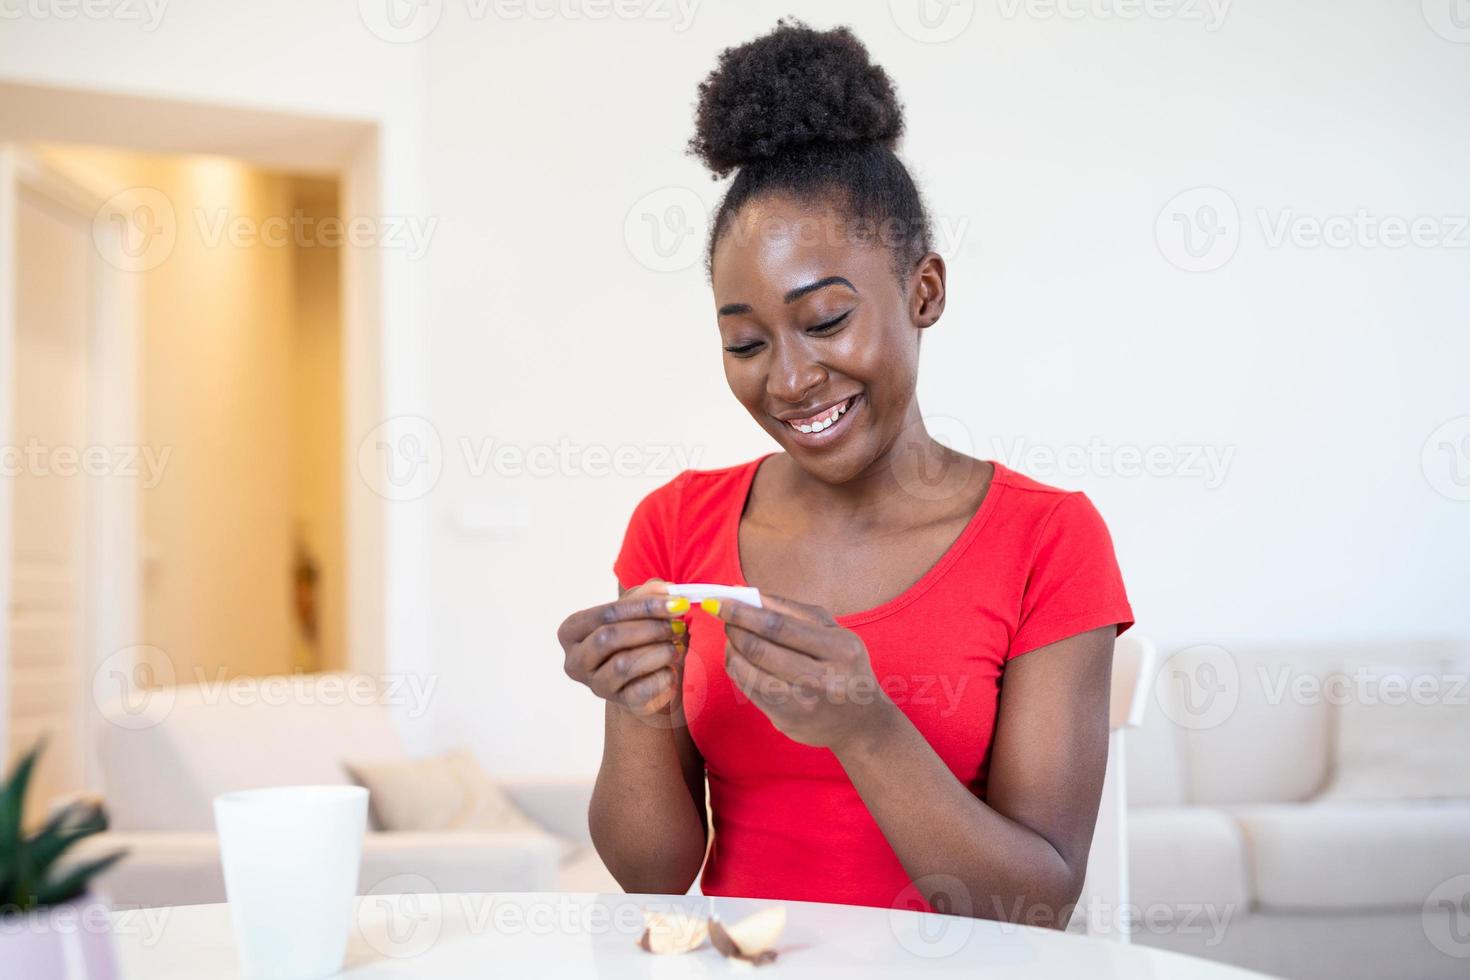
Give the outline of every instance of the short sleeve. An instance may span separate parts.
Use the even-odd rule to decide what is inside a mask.
[[[1107,625],[1117,625],[1119,635],[1133,624],[1133,615],[1126,594],[1110,535],[1099,513],[1084,493],[1070,493],[1053,509],[1040,534],[1024,588],[1018,625],[1007,655],[1009,659],[1060,640]]]
[[[675,565],[674,533],[677,529],[681,487],[685,481],[683,473],[647,494],[635,508],[627,526],[620,551],[612,567],[621,589],[636,587],[651,578],[678,581]]]

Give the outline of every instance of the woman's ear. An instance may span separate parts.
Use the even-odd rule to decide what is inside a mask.
[[[915,325],[922,329],[933,325],[943,313],[946,295],[946,270],[943,258],[933,251],[925,254],[916,265],[911,280],[912,284],[910,301],[911,317]]]

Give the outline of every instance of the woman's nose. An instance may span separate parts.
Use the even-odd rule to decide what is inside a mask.
[[[805,400],[807,394],[826,379],[826,371],[800,344],[781,344],[775,352],[767,385],[768,392],[772,397],[791,404],[799,404]]]

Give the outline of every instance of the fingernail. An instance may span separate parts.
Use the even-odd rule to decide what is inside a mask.
[[[677,597],[668,600],[666,604],[667,610],[671,613],[678,614],[686,612],[690,609],[690,601],[688,597]]]
[[[720,600],[711,598],[701,600],[700,605],[702,609],[712,615],[718,616],[720,609]]]
[[[671,626],[673,631],[676,635],[685,633],[687,629],[687,625],[681,621],[672,621]]]
[[[676,641],[674,645],[677,651],[681,656],[687,654],[687,644],[682,641]]]

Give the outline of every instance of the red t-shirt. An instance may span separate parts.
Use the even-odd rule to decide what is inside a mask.
[[[1086,495],[1048,487],[996,463],[992,484],[974,516],[938,562],[902,594],[868,611],[836,617],[864,640],[877,681],[959,779],[983,800],[1002,672],[1008,660],[1064,638],[1113,623],[1121,634],[1133,621],[1107,528]],[[701,878],[703,893],[889,907],[914,902],[909,877],[831,750],[794,743],[778,731],[725,674],[723,624],[697,608],[691,612],[683,695],[690,733],[706,764],[715,839]],[[613,570],[624,589],[652,579],[746,585],[738,553],[738,523],[761,458],[738,466],[710,471],[688,470],[647,495],[635,509]]]

